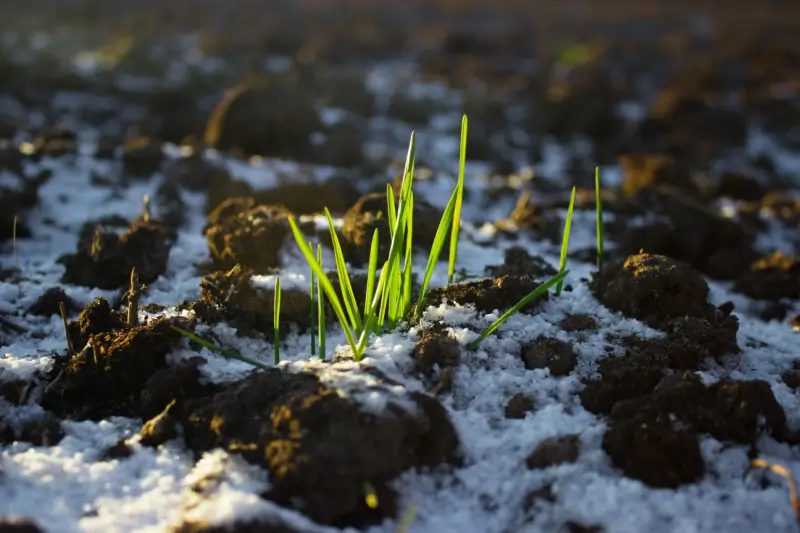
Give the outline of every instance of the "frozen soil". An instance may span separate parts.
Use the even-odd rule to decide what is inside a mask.
[[[436,26],[427,47],[389,56],[395,36],[387,36],[379,59],[361,46],[301,49],[279,32],[244,53],[237,43],[204,42],[197,37],[138,39],[120,51],[68,33],[5,35],[0,48],[0,414],[0,531],[96,532],[544,532],[797,531],[786,479],[749,467],[758,458],[800,473],[800,268],[798,246],[800,162],[796,76],[800,55],[780,41],[735,44],[711,35],[652,41],[636,49],[599,40],[568,57],[537,57],[523,39],[494,41]],[[417,132],[414,264],[420,280],[441,212],[456,182],[460,113],[470,117],[464,212],[455,282],[447,285],[445,262],[438,264],[423,315],[371,339],[364,359],[356,364],[329,307],[327,352],[313,354],[308,269],[291,235],[287,217],[294,214],[309,241],[322,244],[325,268],[334,266],[324,207],[332,213],[360,302],[366,290],[365,268],[373,230],[388,238],[384,204],[387,183],[397,187],[409,132]],[[565,290],[531,302],[473,350],[467,347],[492,321],[556,271],[569,191],[578,187]],[[212,352],[178,334],[174,325],[269,366],[259,369]],[[593,174],[600,166],[606,251],[598,268]],[[272,365],[273,299],[278,276],[282,284],[281,362]]]

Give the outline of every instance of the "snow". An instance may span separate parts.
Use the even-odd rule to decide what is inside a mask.
[[[638,321],[626,319],[598,304],[580,279],[588,277],[594,265],[571,262],[568,282],[575,286],[531,316],[514,315],[472,352],[466,350],[453,378],[453,394],[440,396],[463,443],[464,467],[407,473],[394,482],[404,506],[418,508],[410,533],[551,532],[568,521],[599,525],[614,533],[797,531],[783,482],[763,489],[742,474],[748,465],[747,449],[703,437],[702,450],[710,471],[701,482],[674,490],[655,489],[620,475],[601,448],[605,422],[582,408],[577,395],[582,377],[592,374],[611,336],[635,334],[645,338],[662,335]],[[278,520],[310,532],[332,531],[258,497],[270,484],[267,473],[222,450],[214,450],[196,461],[177,439],[155,449],[139,446],[136,436],[142,421],[115,418],[98,422],[64,422],[66,437],[53,448],[16,443],[0,447],[0,516],[32,517],[49,532],[164,532],[184,520],[222,524],[251,519]],[[90,186],[90,173],[113,174],[120,171],[117,164],[93,160],[89,144],[81,143],[81,154],[71,159],[43,160],[36,168],[50,168],[55,175],[41,188],[41,201],[29,219],[35,238],[18,241],[22,270],[36,281],[0,282],[0,308],[15,313],[14,320],[37,333],[0,348],[0,380],[25,379],[50,368],[53,350],[63,350],[63,330],[59,316],[46,319],[24,315],[22,311],[50,286],[58,286],[63,267],[54,262],[59,255],[74,250],[77,230],[84,221],[111,214],[132,218],[140,214],[142,197],[155,191],[161,175],[116,192]],[[424,391],[426,386],[412,374],[411,351],[420,331],[416,326],[406,333],[391,333],[371,340],[361,366],[380,370],[403,386],[385,385],[351,361],[323,362],[310,356],[308,335],[292,334],[282,342],[282,366],[289,371],[315,372],[327,384],[367,409],[380,413],[389,400],[413,409],[413,402],[402,403],[410,391]],[[797,359],[797,334],[787,324],[758,320],[747,298],[730,292],[730,285],[710,282],[712,302],[734,301],[740,321],[739,343],[745,350],[736,369],[712,368],[703,375],[713,380],[728,372],[734,378],[768,380],[792,425],[800,424],[800,398],[776,377]],[[208,259],[201,194],[183,193],[191,219],[173,247],[166,274],[151,285],[143,301],[173,304],[199,296],[197,264]],[[486,266],[503,263],[503,248],[519,245],[557,265],[559,246],[525,237],[511,243],[468,222],[487,219],[482,206],[467,203],[458,266],[472,276],[481,276]],[[555,379],[547,370],[527,371],[517,354],[522,343],[544,334],[573,342],[580,361],[576,373]],[[260,190],[276,186],[287,175],[322,181],[333,171],[271,159],[236,161],[211,154],[237,176]],[[439,136],[429,154],[421,142],[417,152],[431,160],[447,160],[430,180],[419,181],[418,194],[443,207],[455,182],[457,144]],[[423,324],[442,319],[457,342],[466,345],[497,317],[497,312],[479,316],[472,308],[444,304],[424,310]],[[525,458],[542,438],[578,434],[582,450],[577,462],[534,471],[522,467]],[[198,354],[208,362],[200,368],[204,378],[217,384],[239,379],[254,371],[248,364],[222,358],[204,349],[198,353],[185,341],[167,359],[172,364]],[[248,356],[271,365],[272,350],[263,340],[238,337],[229,325],[198,328]],[[298,252],[285,250],[281,281],[283,289],[308,290],[308,270]],[[573,250],[595,246],[594,212],[576,211],[570,242]],[[800,474],[799,450],[766,439],[762,447],[768,456]],[[519,421],[506,419],[503,413],[507,399],[518,392],[531,396],[538,408]],[[586,313],[597,319],[598,331],[564,333],[556,324],[570,313]],[[561,176],[566,150],[547,142],[544,161],[535,169],[549,177]],[[548,486],[558,497],[555,503],[541,502],[526,516],[522,502],[528,492]],[[111,299],[116,292],[66,285],[66,293],[84,304],[99,294]],[[3,401],[0,410],[14,420],[41,417],[40,407],[15,407]],[[125,460],[103,458],[103,451],[121,439],[128,439],[134,454]],[[328,356],[346,341],[338,326],[330,323]],[[414,95],[442,97],[442,87],[419,85],[409,90]],[[467,185],[481,191],[480,165],[468,167]],[[437,121],[421,139],[457,124],[460,117]],[[276,276],[253,276],[254,287],[274,288]],[[377,69],[369,85],[384,92],[389,82]],[[606,186],[618,182],[620,169],[610,166],[603,175]],[[433,287],[445,283],[446,264],[440,263],[433,277]],[[390,533],[397,525],[390,521],[367,530],[371,533]],[[755,136],[752,149],[772,148],[763,137]],[[797,160],[782,153],[783,164],[797,170]],[[416,253],[415,262],[422,271],[428,258]],[[13,259],[9,248],[2,257],[4,266],[11,266]],[[386,148],[403,158],[405,146]],[[332,254],[326,249],[326,265],[333,265]],[[169,157],[180,157],[179,150],[167,150]],[[325,228],[325,218],[316,217],[317,225]],[[777,234],[766,245],[787,237]]]

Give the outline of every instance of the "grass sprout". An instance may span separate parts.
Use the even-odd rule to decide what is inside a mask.
[[[549,288],[563,280],[569,272],[568,270],[563,270],[536,288],[523,298],[491,324],[488,328],[481,333],[478,338],[468,345],[468,349],[475,350],[482,341],[496,330],[511,316],[533,300],[540,297],[549,290]]]
[[[333,220],[327,207],[325,209],[325,214],[328,221],[334,254],[337,274],[344,303],[345,308],[350,319],[353,328],[358,336],[361,332],[363,325],[362,319],[359,312],[343,252],[338,237]]]
[[[451,284],[454,276],[457,257],[459,230],[460,231],[461,212],[463,200],[464,180],[464,175],[466,156],[466,147],[468,124],[467,116],[463,114],[462,121],[460,146],[459,169],[458,181],[454,193],[456,197],[452,219],[452,225],[447,283]]]
[[[341,302],[330,280],[307,243],[296,223],[292,215],[288,219],[292,233],[306,260],[309,264],[324,292],[331,304],[338,320],[345,333],[348,342],[357,360],[360,360],[360,354],[351,328]]]
[[[603,219],[602,208],[602,202],[599,167],[596,167],[595,182],[596,208],[596,221],[597,227],[596,231],[597,235],[597,267],[599,272],[602,272],[602,268],[604,249]]]
[[[762,459],[753,459],[750,465],[750,469],[756,468],[767,469],[778,475],[783,477],[788,481],[790,496],[790,504],[795,515],[796,522],[800,523],[800,498],[798,492],[797,484],[794,476],[790,470],[779,464]]]
[[[273,321],[273,340],[274,364],[276,367],[280,361],[280,336],[279,327],[281,298],[281,290],[280,277],[276,278],[274,293],[274,305],[273,310],[274,314]]]
[[[456,206],[458,202],[458,191],[454,191],[446,207],[438,227],[433,241],[420,291],[415,308],[415,318],[421,316],[424,299],[433,273],[444,245],[445,240],[456,210]],[[448,273],[449,278],[451,273]],[[451,253],[453,249],[451,246]]]
[[[309,292],[310,298],[309,302],[310,346],[311,357],[315,355],[316,348],[315,335],[315,327],[314,323],[315,315],[315,277],[313,269],[310,269],[310,283]],[[313,249],[312,243],[309,241],[309,247]]]
[[[565,271],[570,232],[576,193],[576,188],[573,186],[564,229],[559,266],[559,272]],[[556,295],[560,295],[563,284],[563,280],[558,282],[556,289]]]
[[[379,247],[379,231],[376,227],[374,231],[370,249],[370,253],[368,265],[366,289],[363,314],[365,318],[370,315],[371,305],[375,289],[377,266]]]
[[[270,367],[240,354],[236,350],[223,348],[219,347],[208,341],[190,332],[176,326],[170,325],[171,329],[186,337],[190,340],[212,351],[221,355],[226,358],[230,358],[235,359],[261,369],[269,369]]]
[[[325,295],[319,280],[317,280],[317,311],[319,347],[319,357],[324,360],[326,356],[326,327],[325,304]],[[319,243],[317,246],[317,260],[320,266],[322,265],[322,247]],[[314,275],[312,267],[312,276]]]

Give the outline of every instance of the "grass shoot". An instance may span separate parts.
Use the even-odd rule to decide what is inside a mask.
[[[314,356],[316,351],[315,328],[315,315],[316,311],[315,306],[315,278],[313,269],[310,269],[309,306],[310,352],[312,357]],[[312,244],[310,241],[308,247],[313,248]]]
[[[170,328],[192,341],[216,353],[218,353],[224,357],[238,360],[258,368],[265,369],[269,369],[270,367],[240,354],[236,350],[219,347],[208,341],[190,332],[171,324]]]
[[[324,360],[326,356],[326,327],[325,304],[325,295],[319,280],[317,280],[317,314],[318,326],[317,328],[319,340],[319,357]],[[322,247],[319,243],[317,246],[317,260],[320,266],[322,265]],[[312,268],[312,276],[314,275]]]
[[[604,251],[603,219],[602,210],[602,202],[599,167],[596,167],[595,184],[596,206],[596,219],[597,227],[596,231],[597,235],[597,264],[598,272],[602,272],[602,266]]]
[[[279,327],[281,298],[281,290],[280,277],[277,277],[275,283],[273,313],[274,311],[273,324],[273,341],[274,365],[277,366],[280,361],[280,336]]]
[[[563,280],[569,272],[568,270],[563,270],[539,286],[524,297],[496,320],[485,330],[480,334],[478,338],[468,345],[468,349],[475,350],[482,341],[496,330],[511,316],[533,300],[540,297],[549,290],[550,287]]]
[[[455,202],[454,211],[452,215],[452,225],[447,284],[451,284],[454,276],[457,257],[458,241],[461,217],[461,210],[463,201],[464,179],[464,175],[466,156],[466,147],[468,124],[467,116],[463,115],[462,120],[459,163],[459,172],[457,185],[454,193],[456,197]]]
[[[559,272],[563,272],[565,270],[570,232],[576,193],[576,188],[573,186],[564,229],[559,266]],[[560,296],[563,284],[563,280],[558,282],[555,293]]]
[[[375,286],[376,278],[379,247],[379,230],[376,228],[373,233],[373,237],[371,243],[369,260],[368,265],[366,289],[363,314],[367,318],[370,314],[371,304],[375,290]]]

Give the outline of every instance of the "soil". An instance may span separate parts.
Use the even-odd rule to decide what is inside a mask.
[[[558,493],[572,471],[596,468],[602,452],[616,474],[674,494],[692,484],[701,495],[721,477],[706,447],[710,439],[747,457],[792,457],[800,443],[794,412],[800,392],[800,369],[794,353],[800,328],[800,204],[797,179],[798,49],[782,32],[720,27],[704,32],[662,24],[645,30],[624,24],[574,24],[557,18],[549,28],[520,17],[508,28],[477,15],[482,31],[458,27],[468,18],[465,6],[429,7],[425,16],[278,9],[272,25],[249,23],[259,9],[197,8],[196,22],[216,13],[189,53],[162,61],[189,17],[178,13],[119,29],[123,16],[100,21],[100,12],[133,9],[113,1],[79,24],[86,40],[39,52],[0,42],[0,347],[9,352],[0,371],[0,455],[17,456],[21,445],[56,456],[73,444],[78,425],[126,419],[133,429],[99,445],[98,460],[113,463],[180,446],[195,462],[218,448],[264,470],[269,488],[254,496],[289,513],[268,519],[234,516],[226,526],[183,516],[165,532],[302,532],[295,517],[335,528],[383,527],[403,514],[411,475],[425,480],[429,506],[439,505],[446,490],[496,519],[497,530],[613,531],[594,522],[595,515]],[[288,217],[313,241],[331,247],[323,209],[341,222],[338,232],[357,302],[365,301],[371,237],[379,231],[379,264],[389,257],[386,183],[398,194],[404,136],[415,127],[419,140],[414,203],[414,259],[426,260],[451,190],[460,113],[470,114],[461,268],[455,283],[432,285],[424,304],[470,316],[409,319],[369,351],[365,363],[335,356],[311,365],[306,349],[317,318],[307,289],[283,286],[279,336],[275,340],[274,289],[253,279],[301,272]],[[562,295],[549,292],[519,310],[525,326],[501,328],[477,351],[464,346],[490,313],[501,314],[555,274],[569,189],[577,187],[569,268],[577,267]],[[224,361],[182,335],[180,329],[263,358],[276,340],[287,357],[275,368],[220,371]],[[105,48],[92,75],[79,69],[74,48],[93,50],[105,34],[136,35],[123,54]],[[594,168],[601,167],[606,248],[598,262],[594,228]],[[517,471],[497,471],[514,492],[476,476],[488,454],[508,454]],[[598,421],[596,441],[571,426],[540,427],[555,410]],[[43,532],[35,516],[18,518],[1,511],[0,532]],[[491,449],[479,438],[508,427],[508,442]],[[330,327],[336,320],[330,300],[324,310]],[[343,292],[336,271],[328,272],[336,292]],[[449,234],[436,273],[446,267]],[[331,344],[343,343],[334,324]],[[479,387],[497,392],[489,402]],[[487,385],[489,371],[501,377]]]

